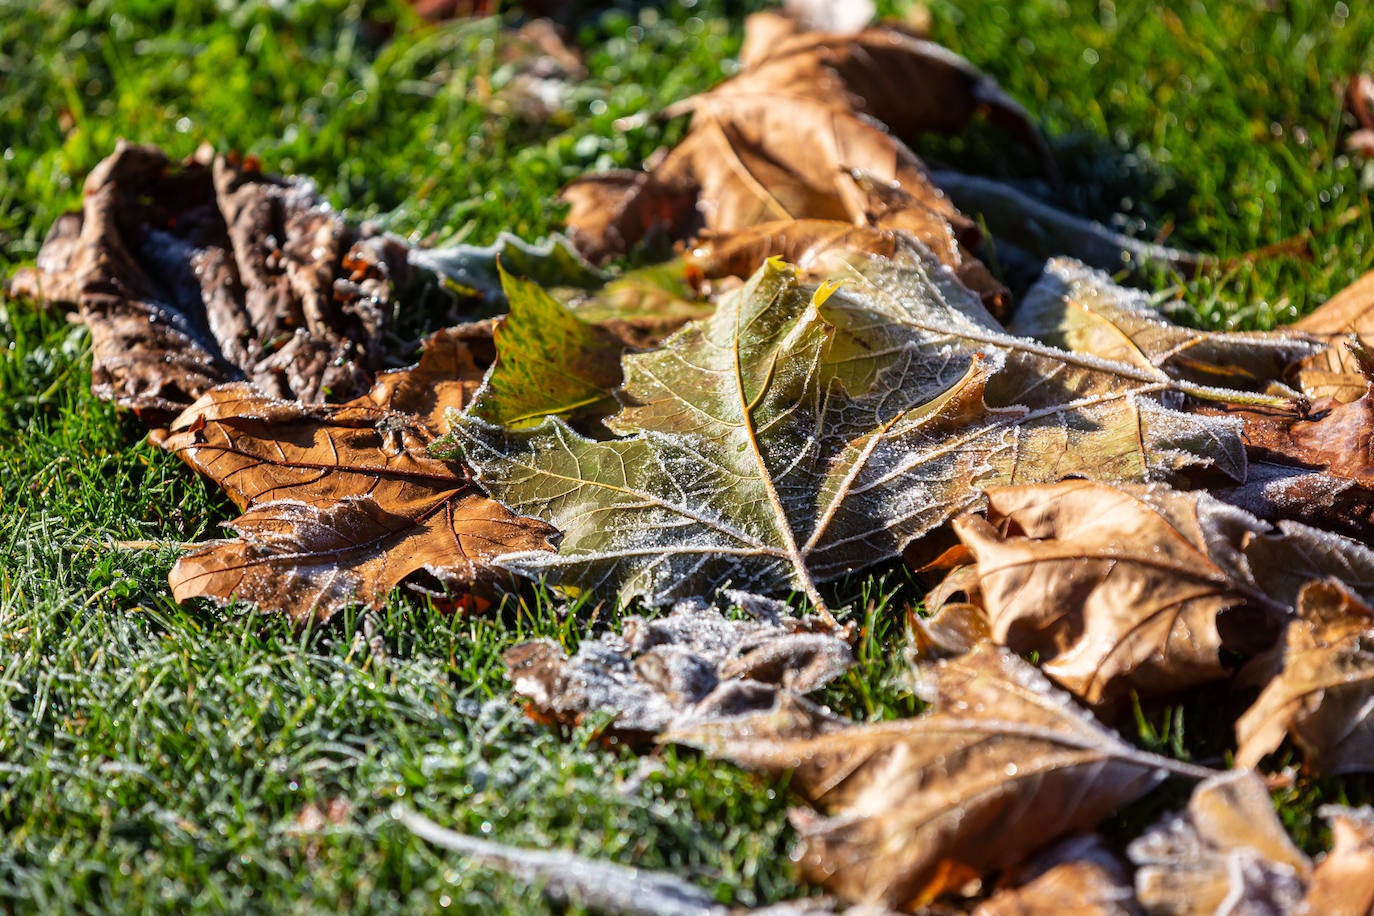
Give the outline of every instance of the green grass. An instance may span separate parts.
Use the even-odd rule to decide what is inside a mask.
[[[88,337],[61,316],[0,299],[0,893],[0,909],[155,911],[206,909],[523,912],[539,907],[534,892],[414,841],[389,815],[400,800],[453,827],[514,843],[559,846],[629,864],[672,868],[713,889],[722,901],[751,904],[794,895],[784,794],[764,781],[686,754],[660,753],[649,770],[624,749],[602,746],[591,730],[563,737],[528,724],[508,699],[500,651],[534,634],[575,644],[585,620],[552,614],[547,597],[530,593],[485,619],[452,618],[396,600],[381,620],[392,662],[381,668],[359,644],[351,619],[304,635],[259,614],[172,603],[165,580],[176,550],[123,548],[125,542],[179,543],[215,535],[230,506],[168,455],[143,443],[140,424],[90,396]],[[616,120],[660,107],[720,79],[740,39],[739,3],[587,15],[579,31],[591,72],[566,115],[540,126],[492,113],[485,95],[510,77],[495,51],[493,22],[419,29],[404,10],[382,3],[213,4],[174,0],[81,3],[0,1],[0,271],[30,262],[54,217],[78,204],[82,177],[123,136],[187,155],[202,141],[259,155],[269,169],[310,174],[334,203],[415,238],[489,240],[504,228],[532,238],[559,224],[549,200],[560,184],[592,167],[633,166],[682,129],[650,119],[622,132]],[[1374,9],[1315,3],[1147,4],[934,2],[935,35],[986,68],[1045,122],[1067,180],[1054,201],[1125,229],[1229,256],[1310,232],[1311,258],[1267,258],[1186,283],[1154,277],[1185,298],[1188,319],[1206,326],[1264,327],[1296,317],[1371,266],[1370,172],[1340,155],[1337,80],[1373,65]],[[860,666],[825,695],[838,709],[866,719],[909,715],[916,706],[901,684],[900,637],[908,574],[892,569],[885,578],[843,584],[866,624]],[[988,128],[965,139],[931,141],[922,152],[956,167],[1036,182],[1033,171]],[[1219,754],[1206,709],[1142,710],[1140,742],[1193,756]],[[1281,797],[1283,818],[1309,850],[1325,841],[1313,812],[1324,801],[1368,799],[1364,782],[1302,781]],[[311,832],[301,822],[336,799],[337,823]]]

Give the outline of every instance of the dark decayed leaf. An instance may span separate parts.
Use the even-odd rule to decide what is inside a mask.
[[[1311,874],[1311,861],[1289,840],[1277,818],[1264,784],[1253,772],[1241,770],[1217,775],[1198,785],[1184,813],[1169,815],[1129,845],[1128,855],[1137,868],[1135,880],[1137,897],[1148,913],[1163,916],[1190,916],[1201,913],[1287,914],[1297,912]]]
[[[959,888],[972,879],[1014,866],[1060,835],[1087,828],[1151,788],[1171,772],[1196,777],[1210,772],[1132,748],[1049,684],[1036,669],[1005,650],[985,644],[964,657],[933,667],[934,711],[921,717],[831,730],[819,735],[777,734],[769,715],[696,725],[666,734],[663,740],[694,745],[749,767],[790,775],[789,787],[827,817],[800,810],[793,817],[804,843],[799,859],[804,877],[845,898],[908,909]]]
[[[556,643],[546,640],[522,644],[506,652],[505,658],[515,692],[526,699],[537,716],[573,726],[590,714],[611,714],[611,726],[617,733],[648,738],[695,719],[731,717],[773,709],[779,689],[801,694],[818,688],[846,671],[854,659],[844,635],[826,631],[815,619],[796,619],[782,603],[727,590],[724,596],[749,613],[751,619],[729,619],[718,610],[699,602],[686,602],[667,617],[651,620],[632,615],[623,622],[620,634],[585,640],[570,659]]]
[[[1238,766],[1254,767],[1288,736],[1304,751],[1309,768],[1318,773],[1334,774],[1374,770],[1374,722],[1368,711],[1374,700],[1374,611],[1333,580],[1307,584],[1299,598],[1296,618],[1288,624],[1281,645],[1267,656],[1256,660],[1248,671],[1252,680],[1267,684],[1254,704],[1236,723]]]
[[[454,440],[492,495],[523,514],[543,518],[565,533],[560,554],[507,557],[508,567],[561,584],[661,604],[710,592],[726,583],[761,593],[799,587],[821,607],[815,584],[898,554],[907,543],[980,499],[975,485],[1052,480],[1078,473],[1116,480],[1154,480],[1209,467],[1243,478],[1245,457],[1236,425],[1173,411],[1162,400],[1192,394],[1214,397],[1249,396],[1175,380],[1166,371],[1073,354],[1003,332],[975,298],[925,253],[908,243],[891,259],[859,260],[840,275],[842,285],[807,286],[782,265],[770,264],[707,319],[687,326],[658,351],[625,357],[624,410],[606,424],[626,439],[585,440],[554,418],[528,430],[504,430],[470,416],[453,420]]]
[[[1100,838],[1094,835],[1079,835],[1061,841],[1034,858],[1018,871],[1018,886],[1001,890],[974,910],[972,916],[1058,916],[1071,913],[1083,916],[1137,916],[1139,911],[1126,867]]]
[[[217,384],[237,380],[249,381],[265,396],[316,402],[345,399],[366,391],[384,359],[382,336],[391,319],[393,288],[408,280],[407,248],[400,240],[349,223],[322,201],[308,182],[264,175],[248,164],[205,154],[176,168],[159,149],[120,142],[114,153],[95,168],[87,179],[82,213],[66,215],[55,224],[39,256],[37,270],[16,279],[15,290],[49,300],[74,303],[91,330],[94,354],[93,383],[97,393],[158,420],[169,417]]]
[[[430,457],[426,450],[441,430],[439,416],[465,403],[481,375],[460,329],[430,338],[418,368],[383,374],[371,393],[340,406],[310,406],[266,397],[242,383],[216,387],[185,411],[154,440],[221,485],[245,513],[231,524],[240,538],[204,545],[178,560],[169,577],[177,600],[199,595],[222,602],[237,599],[290,614],[295,620],[324,619],[351,601],[378,608],[391,589],[421,570],[446,587],[460,589],[500,579],[490,561],[509,551],[549,549],[553,530],[538,521],[518,517],[480,493],[469,481],[462,466]]]

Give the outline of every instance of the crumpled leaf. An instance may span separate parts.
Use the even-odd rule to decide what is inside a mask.
[[[1005,334],[974,297],[920,250],[907,246],[896,260],[874,259],[851,267],[841,288],[806,286],[781,265],[768,265],[708,319],[689,325],[660,350],[625,357],[624,410],[606,424],[626,439],[588,441],[553,418],[529,430],[504,430],[470,416],[453,420],[453,439],[490,493],[519,512],[547,520],[565,534],[559,555],[507,556],[502,563],[529,576],[655,605],[710,592],[726,583],[760,593],[799,588],[823,609],[815,585],[899,553],[908,542],[978,501],[978,485],[1056,479],[1079,472],[1119,480],[1167,479],[1180,470],[1213,467],[1243,478],[1245,457],[1235,426],[1165,408],[1159,397],[1203,390],[1175,382],[1165,373],[1078,355]]]
[[[1091,704],[1109,702],[1128,686],[1146,694],[1171,693],[1221,677],[1227,670],[1219,655],[1224,643],[1217,617],[1251,603],[1280,615],[1284,610],[1257,587],[1241,547],[1248,535],[1263,533],[1266,527],[1244,512],[1195,492],[1187,494],[1161,487],[1112,486],[1084,479],[1048,485],[989,489],[987,516],[967,515],[954,521],[955,531],[977,561],[978,585],[993,640],[1018,652],[1038,652],[1046,674]]]
[[[218,383],[240,380],[251,382],[265,396],[313,402],[340,400],[365,392],[384,359],[383,335],[391,320],[393,289],[408,282],[407,247],[399,239],[348,223],[322,201],[308,181],[265,176],[250,163],[202,154],[176,168],[158,148],[121,143],[87,176],[82,211],[57,220],[40,253],[36,270],[16,278],[14,291],[53,301],[74,303],[91,331],[94,356],[93,387],[97,394],[156,419],[170,417]]]
[[[1067,838],[1041,853],[1018,871],[1018,886],[1001,890],[975,909],[972,916],[1058,916],[1069,912],[1086,916],[1135,916],[1139,914],[1129,876],[1123,864],[1097,835],[1080,835]]]
[[[1317,773],[1334,774],[1374,770],[1374,720],[1370,719],[1369,708],[1374,699],[1374,610],[1333,580],[1310,583],[1300,594],[1296,618],[1288,624],[1281,644],[1271,654],[1256,660],[1247,671],[1250,679],[1266,684],[1258,699],[1236,724],[1238,766],[1254,767],[1288,736],[1304,751],[1309,768]]]
[[[1047,262],[1043,276],[1019,305],[1009,330],[1073,352],[1086,353],[1146,369],[1164,370],[1171,377],[1210,386],[1298,395],[1278,383],[1292,364],[1321,350],[1320,340],[1295,333],[1210,333],[1188,329],[1168,321],[1151,305],[1147,294],[1112,284],[1105,274],[1061,257]]]
[[[1288,838],[1278,820],[1263,782],[1250,770],[1218,774],[1196,786],[1185,813],[1169,815],[1128,846],[1128,856],[1137,867],[1135,881],[1137,898],[1148,913],[1184,916],[1200,913],[1290,914],[1297,911],[1311,875],[1311,862]]]
[[[1374,810],[1367,806],[1357,809],[1327,804],[1318,809],[1318,813],[1329,822],[1333,838],[1332,849],[1317,863],[1301,912],[1316,916],[1365,916],[1374,911]]]
[[[313,406],[266,397],[243,383],[216,387],[181,414],[155,441],[222,486],[244,513],[230,525],[240,538],[205,544],[178,560],[169,577],[175,598],[206,597],[222,603],[236,599],[286,613],[296,620],[325,619],[350,601],[378,608],[392,588],[421,571],[448,588],[463,589],[500,579],[492,559],[513,550],[549,550],[553,530],[543,523],[516,515],[478,492],[461,466],[430,457],[426,450],[442,429],[439,418],[469,397],[481,376],[460,329],[431,337],[417,368],[382,374],[372,392],[340,406]]]
[[[1324,339],[1327,345],[1324,350],[1302,361],[1295,369],[1297,384],[1313,402],[1329,398],[1345,403],[1359,399],[1366,393],[1367,380],[1358,361],[1346,343],[1351,334],[1363,337],[1374,335],[1374,271],[1370,271],[1339,292],[1324,304],[1292,325],[1292,329]]]
[[[587,176],[568,185],[562,196],[572,205],[567,221],[575,245],[595,262],[623,253],[646,238],[689,239],[704,229],[723,234],[767,222],[800,219],[894,226],[910,231],[953,270],[966,270],[992,302],[1006,295],[969,253],[981,241],[975,224],[958,213],[928,180],[923,166],[901,139],[929,130],[958,130],[980,109],[1003,116],[1027,137],[1039,137],[1022,110],[966,61],[946,49],[887,27],[868,29],[854,35],[803,31],[775,40],[795,28],[777,15],[759,14],[748,20],[743,72],[710,91],[673,106],[668,114],[693,113],[692,125],[685,138],[647,173],[620,172]],[[753,263],[739,275],[753,273]]]
[[[574,726],[589,714],[613,713],[612,727],[617,733],[648,738],[695,719],[731,717],[773,709],[779,689],[802,695],[843,674],[854,661],[845,635],[825,631],[815,619],[793,618],[784,604],[728,589],[723,595],[750,614],[752,619],[731,619],[701,602],[683,602],[667,617],[651,620],[635,615],[624,620],[620,634],[585,640],[570,659],[557,644],[547,640],[524,643],[504,653],[515,693],[527,699],[539,717]]]
[[[702,725],[668,733],[663,740],[697,746],[747,767],[790,775],[789,787],[827,817],[800,810],[792,818],[804,841],[798,858],[803,877],[846,899],[912,909],[981,876],[1014,866],[1057,837],[1088,827],[1146,792],[1172,772],[1198,778],[1209,771],[1141,752],[1101,725],[1027,663],[1003,649],[985,644],[963,658],[939,663],[934,669],[934,712],[917,718],[853,726],[816,736],[774,734],[768,717],[734,719],[724,728]]]

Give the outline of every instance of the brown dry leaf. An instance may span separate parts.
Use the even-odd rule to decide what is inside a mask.
[[[1374,724],[1367,710],[1374,699],[1374,610],[1336,582],[1313,582],[1303,589],[1298,599],[1297,618],[1288,624],[1282,643],[1271,653],[1256,660],[1246,674],[1267,684],[1253,706],[1236,722],[1237,766],[1255,767],[1288,736],[1304,751],[1309,768],[1317,773],[1334,774],[1374,770]]]
[[[1198,785],[1184,813],[1169,815],[1129,845],[1128,856],[1137,867],[1135,881],[1137,898],[1149,914],[1188,916],[1201,913],[1283,914],[1296,912],[1311,874],[1311,863],[1285,834],[1261,779],[1249,770],[1219,774]]]
[[[554,641],[542,640],[518,645],[504,654],[515,693],[527,699],[536,717],[574,726],[589,714],[613,713],[612,729],[631,738],[650,738],[670,728],[704,718],[726,718],[774,709],[779,689],[800,694],[814,690],[845,672],[854,662],[847,632],[826,631],[815,618],[796,619],[784,603],[729,589],[722,596],[748,613],[751,619],[730,619],[702,602],[684,602],[666,617],[650,621],[635,615],[624,620],[620,634],[585,640],[571,659]]]
[[[767,47],[767,54],[745,53],[743,73],[672,108],[668,114],[693,113],[692,126],[684,140],[644,172],[584,176],[563,191],[571,206],[568,222],[575,245],[593,261],[621,254],[645,238],[689,239],[703,230],[728,234],[763,223],[800,219],[902,228],[916,236],[947,265],[976,279],[994,299],[1006,295],[968,256],[981,240],[975,224],[960,214],[927,178],[925,168],[900,138],[927,130],[958,130],[980,109],[1005,113],[1037,138],[1021,110],[964,60],[942,48],[890,28],[867,29],[855,36],[796,30],[778,15],[762,14],[749,18],[745,49]],[[754,272],[757,262],[738,272],[742,277]],[[872,119],[892,127],[895,137]]]
[[[1221,677],[1227,672],[1219,656],[1223,643],[1217,616],[1250,604],[1277,614],[1286,610],[1256,587],[1239,547],[1246,535],[1262,533],[1264,526],[1248,514],[1201,494],[1186,494],[1159,486],[1110,485],[1073,479],[1057,484],[989,489],[987,517],[969,515],[955,521],[955,530],[977,560],[982,598],[994,640],[1019,652],[1039,652],[1045,673],[1092,705],[1107,702],[1128,686],[1147,694],[1171,693]]]
[[[1374,912],[1374,809],[1367,807],[1356,809],[1328,804],[1317,811],[1329,822],[1333,838],[1332,849],[1317,863],[1301,912],[1315,916],[1366,916]]]
[[[383,334],[390,321],[392,286],[408,280],[407,248],[400,240],[349,224],[320,200],[309,182],[263,175],[252,165],[204,153],[177,168],[159,149],[122,142],[87,177],[82,212],[58,219],[41,250],[36,269],[15,279],[14,290],[53,302],[73,302],[91,331],[94,355],[93,386],[96,393],[157,420],[169,418],[218,383],[240,380],[251,382],[265,395],[311,402],[339,400],[365,392],[383,361]]]
[[[1039,671],[1006,650],[985,644],[965,657],[933,666],[934,712],[917,718],[847,727],[819,735],[777,735],[770,717],[738,718],[715,728],[709,723],[668,733],[663,739],[700,747],[751,768],[790,774],[789,787],[828,817],[798,809],[792,817],[804,841],[798,857],[803,876],[845,899],[911,909],[960,888],[972,880],[1014,866],[1057,837],[1089,827],[1147,791],[1172,772],[1197,778],[1211,772],[1152,755],[1130,746],[1049,684]]]
[[[549,550],[553,529],[535,520],[518,517],[479,492],[460,465],[428,457],[427,446],[442,432],[441,419],[446,409],[460,407],[482,377],[464,337],[482,330],[461,329],[432,336],[417,368],[382,374],[371,393],[339,406],[312,406],[265,397],[242,383],[216,387],[180,415],[155,441],[219,484],[245,513],[231,524],[240,538],[209,543],[179,559],[169,576],[175,598],[206,597],[221,602],[237,599],[289,614],[294,620],[325,619],[349,601],[379,608],[391,589],[421,570],[447,588],[466,588],[504,578],[490,561],[513,550]]]
[[[1078,835],[1057,843],[1023,867],[1017,877],[1018,886],[1002,890],[976,908],[972,916],[1057,916],[1070,913],[1086,916],[1136,916],[1139,911],[1125,866],[1098,836]]]
[[[1291,326],[1295,330],[1321,338],[1328,343],[1325,350],[1300,362],[1295,369],[1295,380],[1306,395],[1315,402],[1328,398],[1344,403],[1364,397],[1367,385],[1358,363],[1346,342],[1351,334],[1362,336],[1374,335],[1374,271],[1370,271],[1339,292],[1323,305]]]

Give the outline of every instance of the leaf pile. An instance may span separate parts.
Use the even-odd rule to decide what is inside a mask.
[[[157,150],[122,144],[90,177],[82,213],[62,218],[16,290],[74,306],[93,333],[96,391],[141,413],[158,443],[222,486],[240,509],[235,538],[194,546],[170,573],[175,597],[245,602],[320,621],[353,601],[375,609],[402,583],[475,610],[523,575],[608,611],[642,606],[569,652],[549,641],[509,649],[510,678],[533,716],[561,727],[596,722],[622,737],[680,743],[784,778],[801,803],[793,814],[801,873],[841,902],[914,911],[931,905],[983,912],[1365,912],[1371,904],[1371,812],[1330,809],[1334,848],[1315,864],[1282,831],[1259,772],[1299,756],[1308,775],[1374,772],[1368,710],[1374,697],[1374,359],[1359,338],[1374,326],[1369,276],[1294,327],[1270,333],[1207,333],[1173,325],[1147,298],[1072,260],[1054,258],[1005,324],[1008,295],[977,258],[978,230],[944,197],[906,143],[920,131],[959,131],[980,111],[1040,153],[1044,145],[1024,111],[961,58],[895,28],[820,33],[774,13],[751,19],[739,75],[669,111],[693,116],[684,140],[641,172],[586,176],[565,189],[574,244],[595,262],[677,241],[685,248],[662,264],[607,274],[561,242],[424,250],[355,224],[329,209],[306,183],[208,153],[176,168]],[[850,673],[854,632],[828,583],[901,557],[947,576],[910,615],[909,677],[928,708],[911,719],[849,722],[801,696]],[[1142,750],[1123,738],[1127,712],[1201,700],[1234,728],[1206,767]],[[573,857],[532,856],[455,840],[414,820],[430,837],[610,904]],[[1188,806],[1129,838],[1090,833],[1173,775],[1198,781]],[[505,307],[495,321],[469,321],[427,336],[417,365],[399,329],[426,325],[416,285],[448,289],[446,322]],[[720,909],[668,879],[654,887],[687,913]],[[800,616],[775,598],[791,591],[810,604]]]

